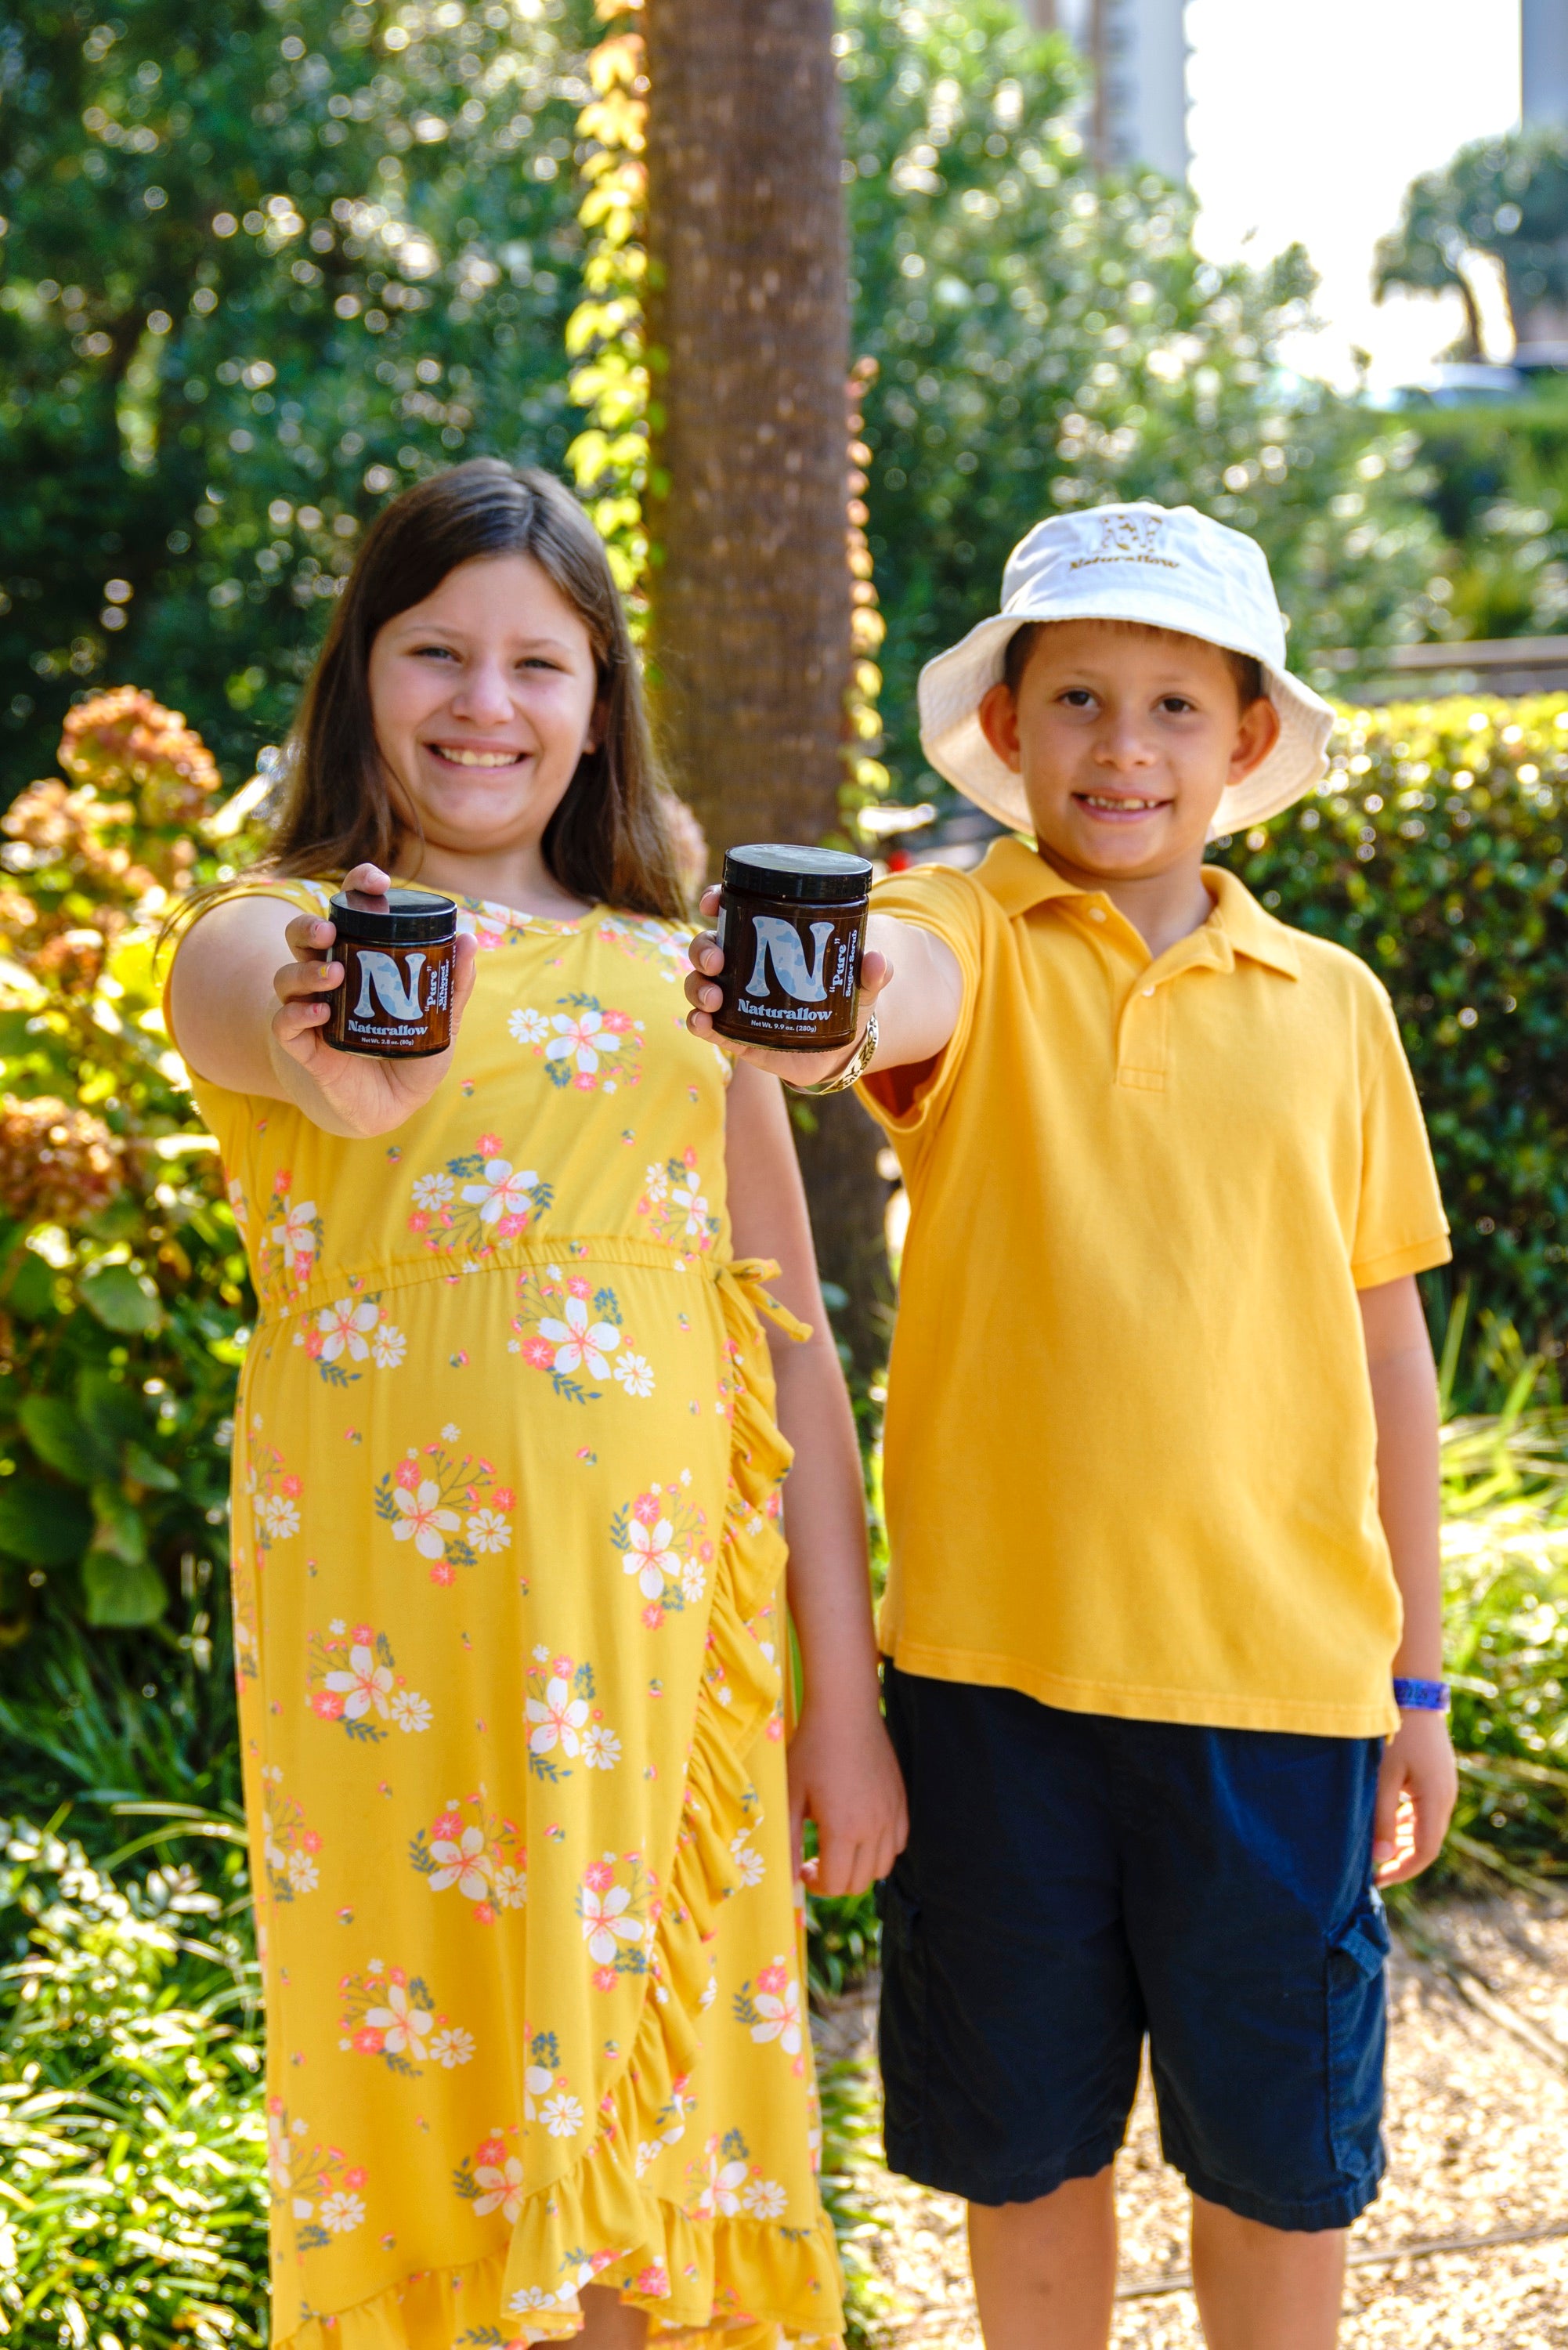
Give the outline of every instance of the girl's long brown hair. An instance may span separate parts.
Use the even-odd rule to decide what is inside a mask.
[[[602,544],[576,498],[550,473],[480,457],[431,476],[392,499],[369,530],[337,605],[286,752],[286,796],[262,871],[289,878],[317,877],[370,860],[390,872],[417,837],[396,811],[376,738],[369,684],[370,647],[385,623],[432,594],[455,567],[477,557],[523,554],[535,561],[581,619],[590,637],[597,675],[598,741],[584,756],[542,839],[543,857],[560,886],[587,899],[644,914],[680,919],[687,909],[643,701],[636,654]]]

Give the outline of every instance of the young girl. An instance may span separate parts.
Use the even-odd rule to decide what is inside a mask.
[[[740,2350],[836,2336],[841,2323],[832,2238],[814,2187],[815,2098],[801,1981],[795,1875],[802,1817],[818,1824],[820,1890],[859,1890],[888,1869],[904,1835],[903,1793],[879,1718],[854,1431],[818,1293],[807,1220],[778,1086],[687,1033],[680,989],[688,935],[625,622],[597,536],[558,483],[485,459],[404,493],[369,532],[304,704],[285,815],[265,868],[197,913],[171,972],[170,1022],[222,1152],[260,1301],[236,1417],[233,1566],[254,1870],[269,2027],[275,2343],[317,2350],[466,2350],[576,2336],[604,2350],[670,2338]],[[384,1063],[334,1052],[320,1034],[341,974],[327,907],[338,877],[361,890],[415,877],[459,902],[458,1038],[441,1058]],[[805,1679],[784,1782],[780,1486],[791,1451],[789,1595]],[[777,1396],[758,1310],[777,1325]]]

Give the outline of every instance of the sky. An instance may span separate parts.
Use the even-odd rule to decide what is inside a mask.
[[[1370,351],[1374,391],[1417,378],[1461,328],[1458,296],[1371,297],[1369,274],[1377,236],[1397,225],[1405,186],[1418,173],[1442,165],[1461,143],[1511,128],[1520,116],[1519,0],[1189,0],[1191,181],[1200,206],[1198,244],[1213,259],[1265,259],[1296,240],[1304,244],[1322,279],[1316,307],[1325,326],[1282,353],[1290,365],[1348,386],[1355,381],[1353,346]],[[1488,303],[1494,356],[1506,357],[1509,341],[1499,300]]]

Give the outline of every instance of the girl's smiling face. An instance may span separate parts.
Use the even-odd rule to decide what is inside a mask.
[[[594,649],[583,619],[531,556],[510,554],[469,560],[452,570],[431,595],[387,621],[374,639],[369,663],[369,685],[377,741],[399,816],[434,849],[467,855],[519,848],[539,840],[594,740],[598,688]]]
[[[1266,698],[1243,710],[1235,676],[1223,651],[1204,641],[1142,626],[1088,619],[1044,624],[1030,650],[1016,694],[1004,683],[992,688],[981,707],[981,722],[993,750],[1021,775],[1041,848],[1069,879],[1141,880],[1189,861],[1196,871],[1222,792],[1257,766],[1278,737],[1279,717]]]

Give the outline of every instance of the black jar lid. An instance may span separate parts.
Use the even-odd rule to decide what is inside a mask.
[[[357,890],[338,891],[332,896],[329,912],[338,938],[384,945],[412,945],[446,942],[456,936],[457,909],[454,899],[439,893],[395,887],[382,897]]]
[[[727,850],[723,868],[723,887],[789,901],[811,904],[842,904],[858,902],[868,895],[874,868],[867,858],[846,853],[792,844],[758,844]]]

